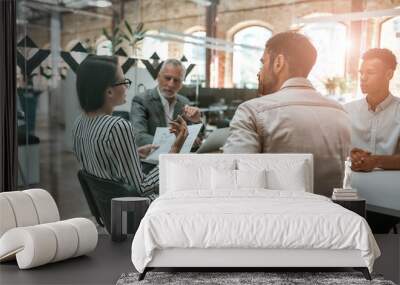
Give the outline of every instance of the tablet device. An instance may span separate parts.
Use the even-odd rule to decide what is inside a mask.
[[[229,127],[225,127],[227,128],[222,128],[214,130],[206,139],[201,145],[197,151],[197,153],[209,153],[216,152],[220,151],[220,149],[225,143],[230,133],[229,131]]]

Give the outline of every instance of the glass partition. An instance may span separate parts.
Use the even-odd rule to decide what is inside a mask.
[[[257,75],[265,43],[274,34],[289,30],[297,30],[309,36],[318,50],[318,59],[310,77],[311,81],[323,95],[345,102],[361,97],[358,85],[358,68],[361,56],[367,49],[379,46],[389,48],[400,57],[399,40],[399,16],[394,1],[364,1],[362,7],[354,8],[348,0],[292,1],[282,0],[266,1],[222,0],[216,1],[164,0],[129,0],[97,1],[65,0],[61,1],[39,0],[18,0],[18,48],[17,71],[18,86],[19,184],[21,188],[40,187],[52,192],[59,205],[62,217],[91,216],[77,177],[77,172],[80,167],[72,151],[72,130],[75,120],[81,113],[76,92],[76,71],[79,65],[89,54],[116,55],[124,70],[124,76],[132,81],[125,104],[116,108],[114,114],[129,120],[132,99],[136,95],[157,86],[157,74],[163,61],[170,57],[182,60],[189,71],[183,89],[179,92],[203,110],[210,129],[228,125],[239,104],[257,96]],[[397,70],[391,88],[393,94],[399,96],[400,80]]]
[[[325,92],[324,83],[335,77],[343,78],[345,75],[347,40],[346,27],[344,24],[335,22],[328,23],[322,22],[323,23],[307,24],[300,30],[311,39],[317,50],[318,55],[316,63],[310,74],[310,79],[312,82],[320,91]]]
[[[233,38],[233,42],[238,45],[249,45],[258,48],[257,50],[244,47],[243,48],[233,52],[233,85],[239,88],[243,87],[248,88],[256,88],[258,84],[257,78],[257,74],[259,70],[260,60],[263,54],[263,50],[266,42],[272,35],[272,31],[264,27],[258,26],[250,26],[238,31]]]
[[[381,24],[380,39],[380,48],[388,48],[396,55],[398,63],[400,60],[400,16],[396,16],[398,17],[393,17],[386,20]],[[399,69],[396,69],[395,73],[390,86],[391,90],[396,96],[400,96],[400,74]]]

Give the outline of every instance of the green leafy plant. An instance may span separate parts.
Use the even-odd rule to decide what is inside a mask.
[[[342,77],[340,78],[339,79],[338,88],[341,95],[348,93],[352,91],[354,87],[354,81],[351,81],[353,80],[346,78]]]
[[[111,34],[106,30],[108,29],[103,28],[102,33],[103,31],[103,35],[107,38],[107,40],[111,41],[112,49],[112,53],[114,54],[117,50],[118,46],[123,42],[123,35],[121,32],[119,27],[117,25],[117,27],[113,29]]]
[[[122,42],[125,41],[135,50],[137,43],[144,39],[144,36],[146,32],[144,29],[144,24],[140,23],[133,29],[131,25],[125,20],[124,22],[125,32],[121,30],[119,25],[113,29],[111,33],[106,29],[104,27],[102,31],[105,37],[111,42],[112,46],[112,53],[115,54]]]
[[[350,79],[345,78],[345,77],[334,76],[332,77],[326,78],[323,82],[324,85],[329,95],[334,95],[338,92],[341,96],[347,93],[351,92],[351,91],[354,87],[354,82]]]
[[[146,30],[144,30],[144,24],[142,23],[137,24],[137,26],[133,29],[131,25],[130,25],[125,19],[124,24],[126,31],[122,33],[122,35],[123,39],[127,41],[130,46],[134,49],[136,48],[137,43],[143,40],[146,32]]]
[[[326,91],[327,89],[328,94],[332,95],[335,94],[337,89],[339,85],[340,79],[340,77],[332,76],[334,77],[329,77],[324,80],[323,83],[325,87]]]

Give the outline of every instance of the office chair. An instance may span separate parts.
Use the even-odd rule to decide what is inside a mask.
[[[134,187],[113,181],[96,177],[83,170],[78,170],[78,178],[91,212],[99,225],[106,228],[109,233],[111,233],[111,202],[112,198],[125,197],[140,197],[142,196]],[[128,220],[132,219],[128,216]]]

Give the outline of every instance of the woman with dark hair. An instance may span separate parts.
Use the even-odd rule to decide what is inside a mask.
[[[111,116],[114,107],[125,103],[126,91],[130,86],[131,81],[124,78],[123,72],[117,61],[117,57],[103,56],[90,56],[81,63],[77,72],[76,86],[80,105],[84,112],[76,120],[73,131],[73,150],[83,169],[94,176],[132,185],[144,196],[148,196],[153,200],[156,196],[156,189],[158,185],[159,177],[158,166],[145,175],[143,174],[139,157],[146,157],[156,146],[148,145],[136,148],[134,133],[131,123],[119,117]],[[188,134],[186,123],[181,117],[171,123],[171,131],[177,137],[170,151],[175,154],[179,152]]]

